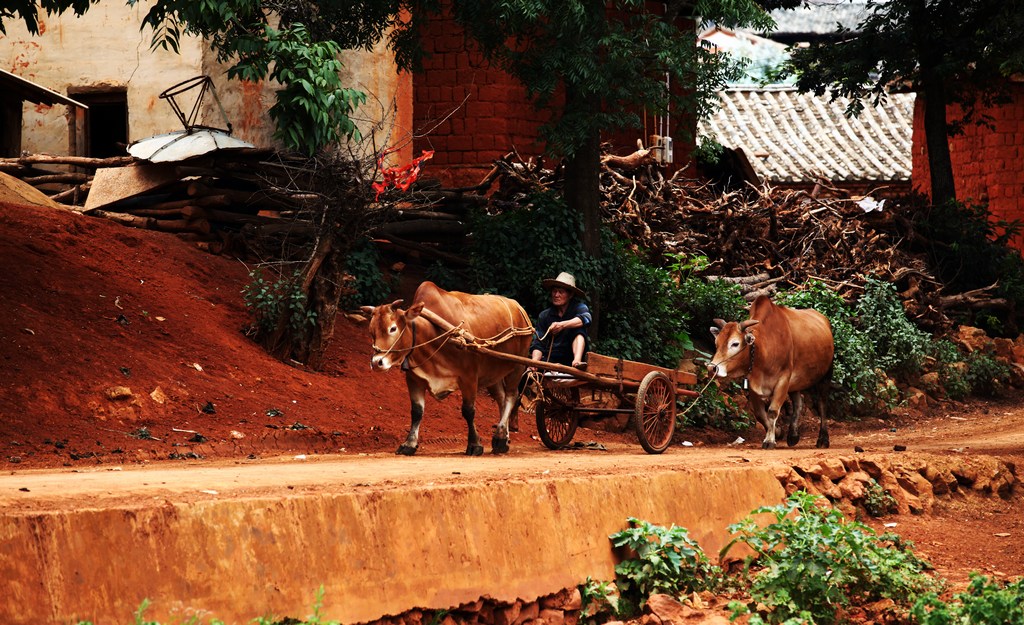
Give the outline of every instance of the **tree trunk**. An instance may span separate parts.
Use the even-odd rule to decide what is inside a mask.
[[[584,251],[592,257],[597,258],[601,256],[600,243],[601,215],[600,210],[600,134],[594,129],[573,154],[567,156],[566,160],[564,193],[566,202],[570,209],[582,215],[584,230],[582,237]],[[598,103],[592,98],[580,94],[577,90],[566,87],[566,110],[573,110],[578,114],[583,111],[598,112]]]
[[[938,205],[956,200],[955,184],[948,139],[945,89],[941,78],[935,75],[934,70],[925,69],[922,78],[922,88],[924,99],[924,125],[931,184],[931,199],[933,204]]]
[[[566,158],[564,194],[569,209],[582,215],[583,222],[582,245],[586,254],[593,258],[600,258],[601,252],[600,169],[601,169],[600,138],[599,131],[593,130],[573,154]],[[566,92],[566,110],[598,112],[599,102],[594,98],[583,95],[567,85]],[[589,333],[593,338],[599,334],[600,307],[599,294],[597,289],[591,289],[590,303],[592,321]]]

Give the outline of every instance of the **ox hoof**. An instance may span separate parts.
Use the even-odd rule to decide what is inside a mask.
[[[830,441],[828,435],[824,436],[819,436],[815,446],[818,448],[830,448]]]
[[[466,450],[466,455],[471,456],[481,456],[484,450],[482,445],[477,444],[475,445],[469,445]]]
[[[799,443],[800,439],[800,435],[792,436],[792,435],[787,437],[787,445],[791,447],[795,446]]]
[[[773,442],[764,441],[762,444],[762,449],[775,449],[777,445]]]
[[[411,456],[415,454],[418,448],[404,444],[396,450],[396,455],[400,455]]]
[[[501,454],[508,453],[509,449],[509,443],[508,439],[502,439],[496,437],[492,439],[492,453],[497,454]]]

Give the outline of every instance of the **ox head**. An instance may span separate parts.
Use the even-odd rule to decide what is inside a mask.
[[[369,327],[374,355],[371,358],[371,369],[383,371],[403,362],[415,347],[414,333],[410,328],[415,318],[419,316],[424,306],[423,301],[415,304],[407,310],[400,309],[403,300],[397,300],[389,304],[382,305],[375,307],[365,306],[360,309],[370,318]]]
[[[751,327],[759,323],[757,319],[752,319],[740,322],[726,322],[721,319],[714,319],[715,326],[710,328],[711,334],[715,337],[716,347],[716,352],[708,366],[709,373],[714,376],[725,378],[737,378],[746,376],[750,369],[752,353],[751,349],[755,342],[755,335],[750,331]]]

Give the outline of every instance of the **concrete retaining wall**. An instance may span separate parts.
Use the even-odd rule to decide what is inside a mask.
[[[786,495],[772,468],[749,467],[703,471],[663,471],[623,476],[482,482],[373,491],[341,488],[336,493],[177,503],[164,497],[113,508],[0,514],[0,622],[12,625],[90,621],[107,625],[133,622],[132,614],[146,597],[153,602],[145,617],[172,624],[197,613],[239,624],[261,615],[304,617],[310,614],[317,587],[326,589],[322,617],[349,623],[368,621],[414,608],[445,609],[486,596],[502,601],[529,600],[578,584],[587,578],[612,579],[615,564],[608,535],[624,528],[630,515],[661,525],[683,525],[713,558],[727,539],[725,528],[759,505],[779,503]]]

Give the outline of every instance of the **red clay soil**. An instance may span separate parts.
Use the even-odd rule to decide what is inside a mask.
[[[324,371],[310,371],[271,359],[244,334],[250,320],[241,295],[249,270],[241,261],[210,255],[170,234],[136,230],[68,211],[0,201],[0,361],[4,375],[0,391],[0,467],[13,473],[29,469],[58,470],[139,463],[172,463],[178,466],[306,454],[380,454],[387,463],[408,429],[408,402],[401,373],[369,371],[370,344],[364,325],[340,319]],[[961,583],[971,569],[1010,577],[1024,574],[1020,545],[1024,532],[1024,515],[1019,494],[1007,499],[942,501],[931,516],[889,519],[947,576]],[[1024,458],[1024,412],[1016,399],[987,405],[941,407],[934,414],[835,426],[832,446],[887,448],[910,441],[936,453],[990,453],[1018,463]],[[421,434],[421,454],[456,453],[465,447],[465,426],[456,396],[439,403],[429,398]],[[725,447],[737,434],[714,431],[686,431],[682,436],[710,453],[706,462],[735,462],[736,447]],[[531,415],[521,415],[521,431],[512,434],[513,451],[524,456],[552,454],[537,441]],[[492,401],[480,399],[478,429],[487,443],[496,417]],[[576,439],[636,444],[632,436],[587,430]],[[760,455],[758,431],[747,432],[743,454]]]

